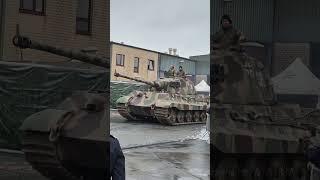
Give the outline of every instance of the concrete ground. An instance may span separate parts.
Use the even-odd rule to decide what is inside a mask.
[[[128,180],[185,180],[209,180],[210,168],[210,148],[208,143],[209,139],[209,134],[207,134],[205,124],[174,126],[164,126],[158,123],[138,122],[128,122],[115,112],[111,112],[111,134],[115,136],[119,141],[123,149],[126,159],[126,175]]]
[[[116,112],[111,112],[111,134],[118,138],[123,149],[126,159],[126,179],[131,180],[208,180],[210,168],[209,145],[207,142],[209,135],[205,133],[205,124],[177,126],[164,126],[157,123],[139,122],[129,122],[123,118]],[[47,180],[38,173],[34,171],[30,165],[26,162],[22,153],[0,151],[0,180]]]

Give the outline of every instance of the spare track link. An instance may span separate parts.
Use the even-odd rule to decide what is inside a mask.
[[[162,124],[174,126],[182,125],[193,124],[201,124],[206,123],[206,121],[198,122],[172,122],[168,119],[169,113],[169,109],[165,108],[155,108],[154,112],[157,120]]]
[[[80,180],[80,177],[77,177],[72,174],[62,165],[57,156],[55,143],[49,141],[49,134],[45,133],[41,133],[32,131],[33,132],[26,132],[23,141],[22,145],[22,149],[25,154],[26,159],[32,166],[36,170],[41,174],[51,180]]]

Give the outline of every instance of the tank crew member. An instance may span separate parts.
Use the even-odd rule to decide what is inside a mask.
[[[110,137],[110,175],[112,178],[112,180],[125,180],[125,158],[121,148],[120,145],[119,141],[114,137],[111,134]]]
[[[240,42],[244,41],[245,39],[245,37],[242,32],[239,31],[234,28],[232,24],[232,20],[229,15],[223,15],[220,22],[221,25],[221,29],[217,32],[214,35],[212,40],[213,45],[212,43],[214,49],[218,49],[229,50],[240,51]]]
[[[186,77],[185,73],[182,67],[183,66],[179,66],[179,71],[177,72],[177,76],[180,77]]]
[[[167,76],[170,77],[175,77],[176,74],[174,65],[171,65],[169,71],[167,72]]]

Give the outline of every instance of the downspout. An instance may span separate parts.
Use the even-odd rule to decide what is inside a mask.
[[[161,55],[159,52],[158,57],[158,66],[157,79],[160,79],[160,74],[161,60]]]

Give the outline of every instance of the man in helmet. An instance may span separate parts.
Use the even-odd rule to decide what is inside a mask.
[[[110,137],[110,175],[112,178],[112,180],[125,180],[125,158],[121,148],[120,145],[119,141],[114,137],[111,134]]]
[[[177,72],[177,76],[180,77],[186,77],[185,73],[182,66],[179,66],[179,71]]]
[[[245,40],[243,33],[235,29],[232,24],[232,20],[229,15],[223,15],[220,22],[221,26],[221,29],[217,32],[214,35],[212,41],[213,44],[212,45],[214,49],[232,50],[236,51],[240,51],[240,42]]]
[[[170,77],[175,77],[176,74],[174,65],[171,65],[169,71],[167,72],[167,76]]]

